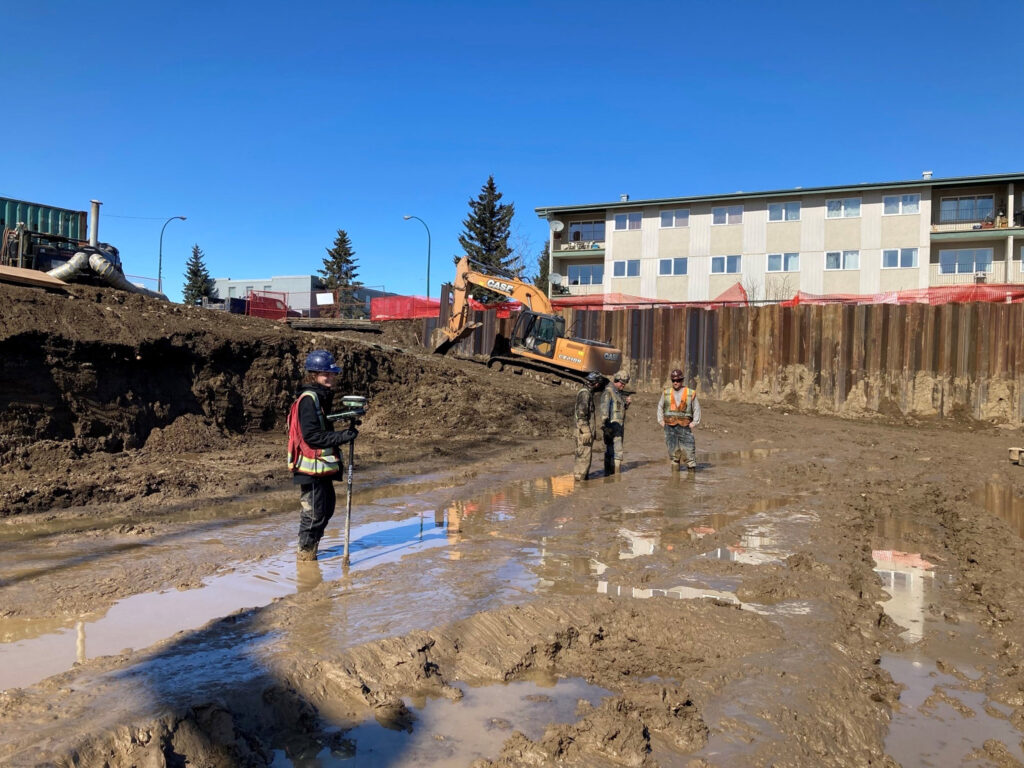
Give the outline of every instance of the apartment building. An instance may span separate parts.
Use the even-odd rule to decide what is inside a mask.
[[[917,180],[632,201],[625,194],[617,202],[535,208],[537,215],[550,223],[551,294],[621,294],[668,301],[712,301],[740,283],[754,302],[788,299],[798,291],[814,294],[867,294],[969,283],[1024,283],[1024,173],[934,179],[928,170]]]

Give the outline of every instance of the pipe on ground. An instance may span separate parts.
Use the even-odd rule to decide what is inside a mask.
[[[91,270],[110,286],[125,291],[142,294],[154,298],[167,300],[166,295],[130,283],[99,249],[88,248],[78,252],[66,263],[47,272],[51,276],[56,277],[67,282],[73,282],[75,277],[87,269]]]

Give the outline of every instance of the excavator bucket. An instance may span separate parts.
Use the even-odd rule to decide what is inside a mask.
[[[482,323],[468,323],[456,336],[450,337],[443,328],[436,329],[432,341],[434,345],[434,353],[444,355],[455,345],[472,334]]]

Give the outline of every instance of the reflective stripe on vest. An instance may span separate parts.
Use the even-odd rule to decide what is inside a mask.
[[[326,420],[317,395],[313,390],[307,390],[302,392],[293,404],[288,417],[289,438],[288,449],[288,469],[294,473],[313,476],[325,476],[338,473],[340,469],[340,460],[336,448],[319,449],[313,448],[305,442],[299,421],[299,405],[303,397],[309,396],[313,399],[322,429],[327,430]]]
[[[680,393],[680,403],[676,404],[674,398],[675,391],[670,387],[664,391],[664,408],[663,415],[665,424],[672,426],[680,425],[684,427],[683,420],[688,419],[692,422],[693,414],[693,400],[696,392],[684,386]]]

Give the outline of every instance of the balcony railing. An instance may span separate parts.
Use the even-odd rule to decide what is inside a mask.
[[[1024,227],[1024,211],[1018,211],[1014,216],[1012,221],[1005,216],[986,217],[982,219],[974,218],[968,218],[962,219],[945,217],[940,221],[932,224],[931,229],[932,233],[947,232],[957,232],[977,230],[1005,229],[1012,227]]]
[[[571,255],[578,253],[598,251],[603,253],[605,246],[604,242],[600,241],[574,241],[576,242],[561,243],[554,248],[554,253],[556,256]]]

